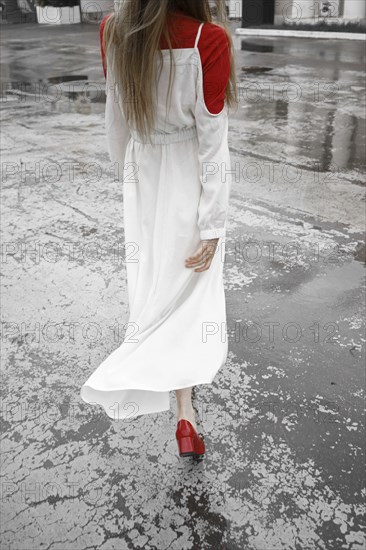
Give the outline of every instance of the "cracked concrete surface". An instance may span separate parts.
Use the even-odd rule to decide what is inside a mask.
[[[171,411],[117,422],[79,399],[79,388],[91,372],[122,341],[128,313],[123,235],[122,187],[109,163],[104,136],[102,95],[91,93],[92,99],[63,91],[58,100],[35,96],[35,83],[67,76],[82,83],[84,77],[103,86],[97,28],[84,25],[49,30],[30,24],[3,28],[2,85],[3,250],[2,387],[2,549],[7,550],[149,549],[302,550],[365,549],[365,481],[363,468],[364,334],[364,176],[362,172],[364,138],[363,47],[360,43],[295,39],[246,39],[235,43],[241,98],[239,110],[230,117],[230,143],[234,176],[225,269],[230,357],[212,384],[196,387],[195,400],[208,454],[202,463],[183,462],[177,457],[173,391]]]

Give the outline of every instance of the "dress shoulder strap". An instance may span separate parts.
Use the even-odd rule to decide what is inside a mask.
[[[197,32],[194,48],[197,48],[198,43],[201,33],[202,28],[204,24],[204,22],[202,22],[199,27]]]

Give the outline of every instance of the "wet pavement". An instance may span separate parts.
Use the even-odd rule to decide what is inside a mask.
[[[2,550],[153,549],[266,550],[365,549],[364,414],[364,239],[365,178],[362,170],[365,129],[363,78],[364,48],[362,42],[292,39],[235,39],[241,101],[238,110],[231,115],[229,136],[234,174],[225,268],[230,357],[211,385],[196,387],[195,401],[208,452],[201,463],[182,462],[177,456],[173,391],[171,411],[117,422],[79,399],[79,387],[106,356],[122,342],[128,311],[123,243],[122,189],[108,160],[104,135],[103,75],[100,62],[97,27],[83,25],[49,29],[30,24],[2,28],[2,122],[4,282],[3,302],[2,499]],[[49,84],[47,96],[36,87]],[[61,94],[57,95],[57,81],[64,81]]]

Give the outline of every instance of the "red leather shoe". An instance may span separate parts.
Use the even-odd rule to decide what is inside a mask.
[[[182,419],[178,421],[176,432],[176,436],[178,447],[180,457],[191,457],[198,458],[203,456],[205,452],[205,445],[203,439],[199,436],[197,432],[189,421],[185,419]]]

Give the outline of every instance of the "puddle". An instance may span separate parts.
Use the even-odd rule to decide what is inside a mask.
[[[64,76],[51,77],[46,80],[51,86],[50,92],[52,95],[52,85],[55,85],[55,95],[60,96],[60,95],[73,100],[82,99],[87,100],[93,103],[105,103],[105,88],[102,83],[90,81],[86,75],[62,75]]]
[[[62,82],[56,85],[56,93],[59,98],[61,95],[67,99],[76,100],[80,99],[89,101],[93,103],[105,103],[106,98],[105,95],[104,87],[101,83],[88,81],[70,81],[68,82]]]
[[[6,46],[9,50],[16,51],[30,50],[35,48],[39,45],[39,41],[37,40],[18,40],[14,39],[16,40],[7,40],[6,45]]]
[[[79,81],[83,81],[88,80],[88,76],[84,75],[65,75],[61,76],[50,77],[46,80],[51,84],[56,84],[66,82]]]
[[[366,264],[366,247],[365,243],[360,243],[357,247],[357,248],[354,255],[355,260],[356,260],[365,264]]]
[[[16,81],[7,82],[2,88],[2,96],[4,100],[16,98],[21,99],[24,95],[24,98],[34,99],[38,101],[40,97],[44,97],[45,103],[51,103],[56,104],[63,100],[70,102],[98,103],[105,104],[105,87],[104,83],[89,80],[88,75],[61,75],[47,78],[45,81],[39,80],[38,82]]]
[[[12,50],[19,51],[28,49],[28,46],[26,44],[22,43],[17,43],[19,44],[9,44],[9,45]]]
[[[262,44],[255,42],[251,42],[243,40],[242,39],[240,49],[243,51],[255,52],[266,53],[272,53],[274,50],[274,46],[270,44]]]
[[[258,136],[262,144],[266,143],[270,154],[272,149],[277,155],[277,148],[280,144],[286,153],[287,161],[302,166],[314,166],[321,180],[321,174],[330,174],[323,182],[331,183],[339,178],[344,170],[356,170],[360,174],[351,175],[353,184],[363,185],[364,160],[365,120],[360,116],[345,112],[341,103],[334,105],[315,104],[305,98],[301,101],[290,101],[283,95],[279,98],[271,97],[263,85],[262,89],[256,79],[260,76],[261,72],[242,71],[242,80],[244,89],[242,93],[247,102],[242,110],[241,120],[248,131],[251,127],[255,140],[252,144],[249,137],[246,142],[258,149]],[[248,85],[245,76],[250,83],[254,82],[253,92]],[[298,93],[305,96],[303,89]],[[266,131],[261,131],[261,123]],[[249,79],[252,73],[253,79]],[[272,135],[276,135],[275,141]]]
[[[355,261],[353,261],[340,267],[335,266],[322,275],[318,275],[307,282],[297,287],[292,296],[294,303],[299,304],[318,305],[323,304],[329,306],[333,306],[343,301],[347,295],[354,290],[356,291],[362,287],[365,274],[364,267]]]
[[[325,41],[320,39],[306,40],[302,38],[276,37],[254,37],[254,36],[242,38],[239,36],[235,36],[235,49],[239,51],[243,51],[263,53],[273,53],[281,56],[292,57],[304,57],[313,61],[318,60],[341,63],[353,63],[364,64],[365,58],[365,49],[358,46],[350,41],[330,40]]]
[[[249,67],[243,67],[241,68],[242,72],[244,72],[248,74],[259,74],[266,73],[273,70],[273,68],[271,67],[258,67],[253,66]]]

